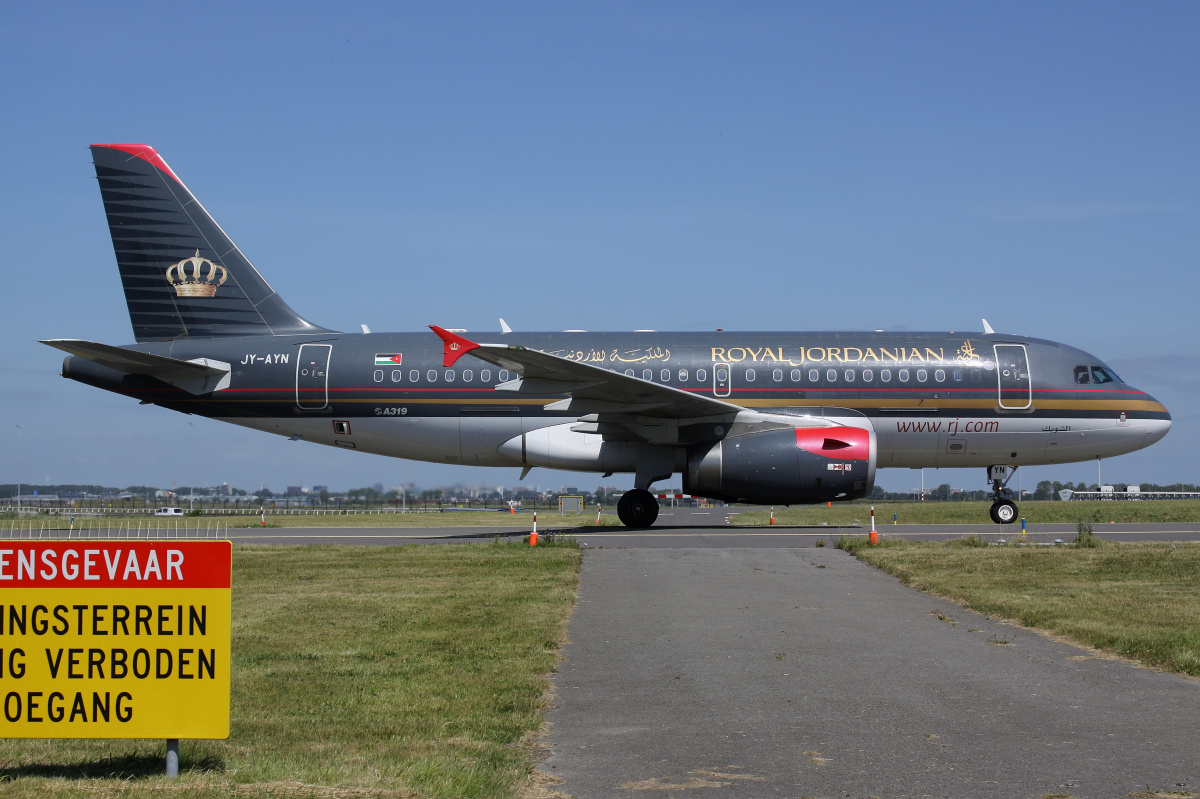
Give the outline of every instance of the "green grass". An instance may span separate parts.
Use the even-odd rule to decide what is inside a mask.
[[[865,537],[841,540],[838,545],[914,587],[954,601],[983,614],[1016,621],[1025,626],[1057,634],[1075,642],[1173,672],[1200,677],[1200,543],[1118,543],[1107,541],[1093,547],[981,546],[981,539],[961,539],[942,543],[916,542],[884,538],[879,546],[869,547]]]
[[[1076,523],[1081,520],[1088,520],[1096,524],[1131,523],[1200,522],[1200,500],[1157,500],[1152,501],[1025,501],[1019,504],[1020,517],[1026,518],[1029,523]],[[877,527],[882,530],[891,524],[894,513],[899,524],[992,523],[988,513],[991,502],[896,502],[875,504]],[[785,508],[777,507],[775,511],[776,525],[836,525],[869,524],[871,504],[862,502]],[[733,525],[764,525],[769,523],[769,511],[739,512],[732,520]]]
[[[466,512],[390,513],[363,515],[292,515],[266,516],[267,527],[285,528],[376,527],[382,528],[471,527],[532,530],[534,512],[524,511],[513,514],[505,512]],[[595,509],[589,513],[570,513],[562,514],[558,511],[537,511],[539,529],[590,526],[595,522]],[[259,527],[259,517],[230,517],[226,519],[231,527]],[[615,514],[610,512],[602,516],[602,525],[619,524]]]
[[[166,789],[193,797],[252,796],[511,797],[527,782],[532,770],[530,735],[540,728],[549,682],[577,586],[579,551],[572,541],[548,545],[491,544],[429,547],[238,547],[234,548],[232,732],[228,741],[181,741],[181,777],[175,782],[163,778],[163,742],[9,740],[0,744],[0,796],[158,796]]]
[[[366,514],[266,514],[265,521],[268,528],[364,528],[464,527],[532,529],[533,511],[515,512],[466,512],[390,513]],[[260,527],[259,515],[226,516],[206,514],[198,517],[159,517],[147,516],[75,517],[73,530],[148,529],[170,530],[221,525],[235,529]],[[20,520],[0,520],[0,532],[7,533],[11,524],[22,531],[32,529],[36,532],[44,528],[65,532],[71,526],[71,516],[67,514],[23,516]],[[556,528],[592,526],[597,515],[593,507],[590,512],[561,514],[558,510],[538,510],[538,527]],[[602,525],[620,524],[611,507],[602,517]]]

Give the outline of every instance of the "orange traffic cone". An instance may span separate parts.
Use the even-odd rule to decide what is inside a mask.
[[[773,508],[771,510],[769,524],[774,526],[775,522],[774,512]]]

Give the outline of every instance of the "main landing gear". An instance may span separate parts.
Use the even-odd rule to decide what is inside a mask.
[[[988,471],[990,480],[993,486],[993,503],[990,509],[991,520],[998,524],[1012,524],[1018,516],[1018,506],[1008,498],[1012,495],[1012,490],[1007,488],[1007,484],[1016,471],[1018,467],[1000,466],[991,466]]]
[[[657,500],[648,490],[635,488],[623,494],[618,502],[617,510],[620,521],[625,525],[632,528],[646,528],[651,526],[657,518],[659,511],[659,506]]]

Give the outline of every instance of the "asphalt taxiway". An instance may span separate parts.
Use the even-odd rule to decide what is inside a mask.
[[[1102,797],[1192,795],[1200,791],[1200,682],[1143,669],[980,616],[911,589],[835,548],[603,548],[585,550],[580,594],[558,674],[544,770],[563,781],[554,788],[578,799],[629,796],[763,797],[770,796]]]

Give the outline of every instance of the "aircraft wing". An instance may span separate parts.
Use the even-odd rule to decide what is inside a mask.
[[[204,359],[185,361],[83,340],[60,339],[40,341],[42,343],[125,374],[150,376],[196,395],[207,393],[228,387],[231,368],[227,363]]]
[[[576,412],[580,415],[599,414],[635,414],[639,416],[684,419],[735,414],[745,409],[729,402],[629,376],[622,373],[515,345],[480,344],[436,326],[429,326],[444,342],[444,366],[450,367],[462,356],[468,354],[519,375],[517,379],[498,385],[497,390],[541,395],[566,394],[571,398],[546,405],[548,410]]]

